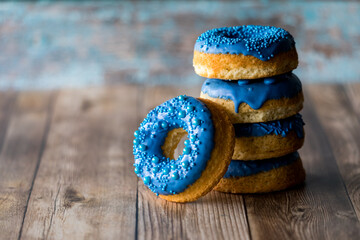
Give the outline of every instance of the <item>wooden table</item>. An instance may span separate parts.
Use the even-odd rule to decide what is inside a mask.
[[[235,195],[212,192],[194,203],[178,204],[167,202],[156,197],[137,178],[133,171],[132,141],[134,131],[148,111],[165,100],[184,93],[194,96],[199,96],[199,87],[182,89],[174,87],[147,87],[140,85],[123,85],[115,87],[45,92],[1,92],[0,98],[0,235],[2,239],[192,239],[359,239],[360,233],[359,221],[360,213],[360,84],[345,85],[305,85],[305,107],[302,112],[306,125],[306,139],[304,147],[300,151],[307,174],[306,185],[287,191],[258,195]]]

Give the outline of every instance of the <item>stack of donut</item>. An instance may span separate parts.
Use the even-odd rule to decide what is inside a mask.
[[[214,189],[221,192],[242,193],[256,193],[276,191],[288,188],[303,182],[305,178],[305,173],[302,162],[297,150],[302,147],[304,140],[303,120],[299,112],[303,106],[302,84],[296,75],[291,71],[298,66],[298,58],[293,37],[285,29],[267,26],[244,26],[213,29],[201,34],[195,43],[193,64],[197,75],[207,78],[202,86],[200,98],[209,100],[222,108],[230,118],[235,131],[235,146],[231,162],[226,173]]]
[[[207,78],[202,87],[200,99],[182,95],[169,100],[150,111],[135,133],[133,142],[134,170],[148,188],[161,198],[175,202],[187,202],[196,200],[213,189],[224,192],[237,193],[258,193],[282,190],[303,182],[305,174],[300,157],[297,151],[303,144],[304,138],[303,120],[299,112],[303,106],[302,83],[292,71],[298,64],[297,54],[293,37],[286,31],[280,28],[259,26],[241,26],[209,30],[202,34],[196,41],[193,61],[196,73]],[[173,155],[182,137],[187,137],[183,151],[177,158]]]

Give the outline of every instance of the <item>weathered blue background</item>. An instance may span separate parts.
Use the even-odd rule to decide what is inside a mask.
[[[306,3],[292,2],[267,3],[267,1],[218,2],[178,2],[108,2],[12,3],[0,3],[0,89],[49,89],[61,87],[81,87],[90,85],[119,84],[126,82],[146,84],[198,84],[203,80],[195,74],[192,67],[192,57],[193,45],[198,35],[208,29],[216,27],[250,24],[275,25],[289,30],[295,37],[300,59],[300,67],[295,71],[304,82],[340,82],[360,80],[360,4],[355,2],[310,2]]]

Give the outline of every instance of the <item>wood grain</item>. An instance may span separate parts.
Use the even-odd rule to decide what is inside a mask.
[[[19,94],[13,107],[12,114],[7,113],[10,118],[3,148],[0,157],[0,236],[4,239],[15,239],[19,237],[29,198],[34,180],[46,137],[49,117],[52,104],[53,95],[51,93],[27,92]]]
[[[132,170],[132,133],[136,126],[138,109],[136,103],[138,96],[138,89],[134,86],[127,85],[117,88],[95,88],[83,90],[68,90],[60,92],[54,110],[48,139],[43,157],[33,189],[24,223],[22,236],[27,239],[115,239],[119,238],[134,239],[136,222],[136,196],[137,186],[136,177]]]
[[[360,89],[356,89],[355,85],[350,89],[351,91],[350,98],[353,99],[353,107],[343,87],[339,85],[314,85],[306,89],[311,94],[311,98],[322,125],[326,131],[331,147],[335,157],[350,199],[357,215],[358,219],[360,219],[360,123],[355,110],[360,113],[358,108]]]
[[[305,107],[302,114],[306,123],[306,142],[300,152],[307,174],[306,184],[290,190],[268,194],[250,195],[236,195],[212,192],[195,202],[186,204],[176,204],[157,198],[133,173],[132,139],[134,131],[150,109],[173,97],[183,94],[199,96],[200,87],[185,88],[169,87],[146,87],[125,84],[119,87],[64,90],[55,95],[51,92],[8,92],[0,94],[0,239],[200,239],[357,239],[360,235],[359,213],[360,207],[359,193],[360,179],[359,161],[360,157],[360,84],[342,85],[317,85],[305,86]]]
[[[250,239],[242,195],[232,195],[215,192],[212,192],[195,202],[184,204],[179,204],[168,202],[156,197],[139,179],[138,186],[138,232],[138,239]],[[144,99],[143,116],[145,116],[149,110],[169,99],[177,96],[183,94],[194,96],[199,96],[201,88],[197,87],[187,89],[183,88],[167,87],[158,87],[156,88],[147,88],[144,92]]]
[[[304,147],[300,151],[307,174],[306,185],[288,191],[259,195],[249,195],[245,196],[245,202],[247,209],[252,239],[356,239],[360,233],[359,224],[352,206],[350,202],[335,160],[331,147],[323,129],[312,107],[312,102],[306,94],[305,101],[305,107],[303,113],[305,123],[306,139]],[[322,94],[320,92],[314,93],[315,94]]]
[[[360,83],[351,83],[353,84],[349,84],[345,85],[345,89],[350,101],[350,103],[352,106],[353,110],[355,113],[359,121],[360,121]]]
[[[8,91],[4,92],[0,92],[0,153],[5,139],[6,131],[7,133],[8,122],[11,115],[14,102],[16,97],[16,93],[11,91]]]

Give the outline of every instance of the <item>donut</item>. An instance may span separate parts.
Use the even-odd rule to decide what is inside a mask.
[[[296,114],[303,108],[303,99],[302,84],[295,74],[291,72],[271,77],[262,78],[251,81],[246,80],[228,81],[217,79],[208,79],[203,83],[200,98],[208,99],[222,106],[229,115],[231,119],[232,123],[245,123],[266,122],[286,118]]]
[[[229,168],[225,175],[214,189],[217,191],[229,193],[263,193],[283,190],[294,186],[303,183],[305,179],[305,171],[303,167],[301,159],[298,153],[295,152],[279,158],[275,158],[258,161],[231,161]]]
[[[300,114],[297,114],[288,118],[269,122],[257,123],[248,123],[236,124],[234,125],[235,135],[235,144],[233,156],[233,160],[257,160],[278,157],[292,153],[301,148],[304,142],[304,123]]]
[[[171,99],[151,110],[138,129],[134,134],[135,138],[133,142],[133,151],[135,162],[135,172],[149,189],[163,199],[175,202],[185,202],[194,201],[208,192],[216,185],[225,173],[231,161],[234,147],[234,130],[229,118],[225,112],[215,104],[208,100],[200,100],[189,96],[181,95],[181,96]],[[176,159],[174,159],[174,151],[183,135],[188,137],[184,142],[185,146],[181,155]]]
[[[255,79],[264,77],[273,76],[288,72],[296,68],[298,64],[298,57],[295,46],[295,42],[291,34],[284,29],[270,26],[265,26],[243,25],[245,26],[227,27],[209,30],[200,35],[196,41],[194,48],[194,52],[193,65],[196,73],[202,77],[232,80],[245,79]]]

